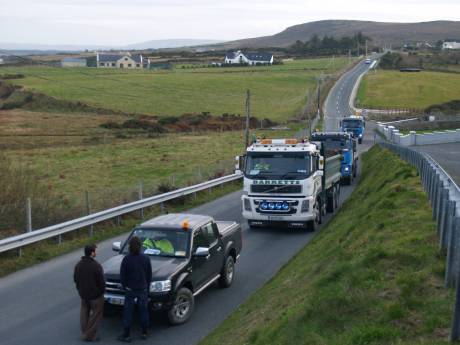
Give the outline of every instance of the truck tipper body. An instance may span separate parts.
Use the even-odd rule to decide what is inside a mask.
[[[356,176],[358,168],[358,156],[356,150],[356,141],[350,133],[340,132],[316,132],[311,135],[311,140],[315,142],[322,142],[324,146],[325,157],[329,157],[338,154],[342,154],[341,171],[341,180],[346,184],[351,185],[352,179]]]
[[[285,226],[301,228],[307,228],[314,231],[321,222],[323,214],[327,211],[332,212],[338,205],[339,199],[342,156],[339,154],[325,158],[321,148],[321,143],[305,142],[299,142],[294,139],[263,139],[252,144],[247,149],[241,169],[244,176],[244,186],[242,199],[243,217],[247,220],[249,227],[278,226]]]
[[[211,216],[188,214],[168,214],[154,218],[135,227],[124,242],[114,242],[112,249],[118,253],[103,264],[106,281],[106,290],[104,296],[106,305],[123,306],[126,292],[121,283],[120,276],[120,268],[123,258],[129,253],[128,244],[133,235],[140,238],[142,243],[142,252],[150,258],[152,269],[152,281],[149,287],[149,306],[151,310],[164,310],[171,324],[180,324],[186,322],[190,317],[194,308],[194,298],[214,282],[218,282],[221,287],[228,287],[232,284],[234,277],[234,265],[238,258],[242,247],[242,234],[240,225],[236,222],[222,221],[215,221]]]
[[[364,136],[365,122],[363,117],[359,116],[351,115],[352,116],[342,118],[340,122],[340,131],[350,133],[353,137],[357,139],[359,144],[361,144]]]

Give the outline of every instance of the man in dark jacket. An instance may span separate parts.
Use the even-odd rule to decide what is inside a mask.
[[[142,329],[142,338],[147,339],[147,331],[149,324],[148,299],[149,289],[152,277],[152,269],[150,260],[145,254],[141,253],[142,244],[139,237],[134,236],[130,239],[129,246],[129,254],[124,257],[120,269],[120,278],[122,286],[126,291],[124,308],[123,323],[124,333],[117,338],[121,341],[128,342],[132,340],[130,335],[134,306],[137,301]]]
[[[74,281],[81,299],[80,323],[81,327],[82,337],[83,341],[95,341],[99,340],[97,334],[100,322],[103,316],[105,283],[104,275],[102,266],[95,260],[97,246],[94,244],[90,245],[86,245],[84,249],[85,254],[77,264],[74,270]]]

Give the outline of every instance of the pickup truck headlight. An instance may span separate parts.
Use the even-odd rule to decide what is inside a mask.
[[[171,290],[171,280],[167,280],[163,281],[157,281],[151,282],[149,290],[151,292],[166,292]]]

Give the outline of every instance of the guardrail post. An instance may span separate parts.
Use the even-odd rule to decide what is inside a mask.
[[[453,319],[450,337],[451,342],[457,341],[459,339],[460,331],[460,269],[457,267],[455,272],[457,276],[456,283],[456,287],[455,300],[453,314]],[[454,231],[456,232],[460,231],[460,218],[455,217],[454,221],[455,225]]]
[[[453,269],[452,268],[454,260],[456,235],[454,230],[455,226],[454,221],[455,223],[455,214],[449,213],[449,216],[447,224],[448,229],[446,234],[447,238],[447,255],[446,259],[445,282],[445,287],[450,287],[453,281],[452,276]],[[456,211],[455,210],[456,205],[455,201],[450,201],[450,210]]]
[[[142,180],[139,184],[139,188],[138,193],[139,200],[142,200],[143,198],[143,184]],[[144,210],[142,207],[140,210],[140,218],[143,219],[144,219]]]
[[[163,214],[165,210],[164,204],[162,201],[160,204],[160,212]]]
[[[26,230],[27,232],[31,232],[32,230],[32,217],[31,202],[31,198],[27,198],[26,201]]]
[[[91,210],[90,200],[89,196],[89,192],[85,190],[86,211],[87,215],[89,215]],[[94,229],[93,225],[90,225],[89,230],[89,236],[92,237],[94,233]]]
[[[449,195],[449,189],[447,188],[443,188],[442,194],[441,205],[441,211],[440,218],[438,224],[438,231],[440,243],[440,249],[445,249],[446,247],[446,232],[447,228],[446,225],[450,210]]]

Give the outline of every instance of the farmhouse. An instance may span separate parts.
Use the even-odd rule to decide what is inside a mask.
[[[450,40],[448,41],[444,41],[442,47],[442,49],[460,49],[460,42],[454,41],[455,40],[450,41]]]
[[[62,58],[61,65],[63,67],[86,67],[87,65],[87,60],[83,58],[74,58],[68,57],[63,59]]]
[[[273,64],[273,55],[269,53],[244,53],[241,51],[234,52],[228,52],[225,57],[225,64],[246,64],[250,65],[265,64]]]
[[[123,54],[103,54],[97,53],[96,60],[98,68],[119,68],[136,69],[149,68],[149,60],[145,58],[141,55],[137,55]]]

